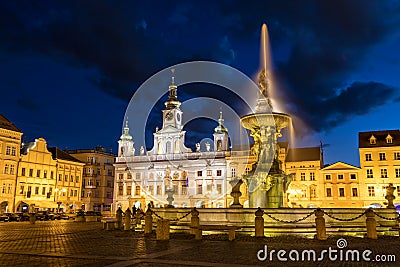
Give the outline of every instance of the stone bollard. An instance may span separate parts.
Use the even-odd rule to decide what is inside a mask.
[[[122,229],[122,219],[123,215],[122,217],[123,212],[121,208],[122,207],[119,207],[116,213],[117,225],[117,229]]]
[[[152,211],[149,206],[145,214],[145,225],[144,234],[151,234],[152,232],[152,223],[153,225]]]
[[[257,210],[255,213],[255,236],[258,237],[264,237],[264,221],[263,216],[264,212],[263,211],[259,206]]]
[[[195,206],[191,212],[191,234],[195,235],[197,232],[198,228],[200,224],[199,219],[199,213],[196,208]]]
[[[126,231],[130,230],[131,226],[131,212],[129,208],[129,206],[125,212],[124,223],[124,230]]]
[[[36,217],[35,213],[31,213],[30,212],[29,217],[30,224],[35,224],[36,218]]]
[[[377,239],[376,223],[374,211],[372,209],[368,209],[366,212],[366,217],[367,217],[366,221],[367,235],[366,233],[367,238],[373,239]]]
[[[170,236],[169,229],[170,231],[170,221],[166,219],[161,219],[157,221],[156,234],[156,240],[169,240]]]
[[[316,229],[316,239],[319,240],[327,240],[326,232],[326,228],[324,216],[324,213],[322,209],[318,208],[315,213],[316,219],[315,217]]]

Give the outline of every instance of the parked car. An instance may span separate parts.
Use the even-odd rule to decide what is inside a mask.
[[[19,221],[29,221],[30,217],[28,213],[16,213],[15,216],[16,214],[19,218]]]
[[[0,221],[7,222],[8,222],[8,216],[5,214],[1,214],[0,217]]]
[[[45,211],[40,211],[35,214],[36,218],[36,220],[46,221],[51,219],[51,215],[49,215],[49,213]]]
[[[69,220],[70,218],[71,217],[64,213],[58,213],[57,215],[58,217],[56,218],[64,220]]]
[[[10,213],[6,213],[6,216],[8,216],[8,220],[9,222],[14,221],[20,221],[20,217],[16,214]]]

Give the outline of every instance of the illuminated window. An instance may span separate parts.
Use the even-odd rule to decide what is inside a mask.
[[[386,136],[386,141],[388,144],[392,144],[393,142],[393,140],[392,135],[391,137],[389,133],[387,137]]]
[[[301,190],[300,194],[301,198],[306,198],[307,197],[306,190],[305,189],[301,189]]]
[[[383,168],[379,171],[381,171],[381,178],[388,178],[387,173],[387,169],[385,168]]]
[[[372,161],[372,154],[368,153],[366,154],[365,155],[365,161]]]
[[[16,148],[14,147],[12,147],[11,155],[14,156],[16,156]]]
[[[141,173],[136,173],[136,178],[137,180],[141,179]]]
[[[345,192],[344,188],[339,188],[339,197],[344,197],[345,196]]]
[[[326,181],[327,180],[331,180],[331,176],[332,175],[328,174],[326,175],[325,176]]]
[[[136,196],[140,195],[141,191],[140,186],[136,186],[135,189],[135,195],[138,195]]]
[[[380,152],[379,155],[379,160],[382,161],[386,160],[386,153],[382,152]]]
[[[222,174],[222,170],[217,170],[217,176],[221,176]]]
[[[202,176],[202,171],[197,171],[197,176]]]
[[[305,181],[305,173],[301,173],[301,178],[300,176],[301,180],[301,181]]]
[[[353,197],[357,197],[358,195],[358,189],[356,188],[352,188],[352,195]]]
[[[6,155],[10,155],[11,153],[11,148],[12,147],[8,146],[6,148]]]
[[[369,197],[375,197],[375,190],[374,186],[368,186],[368,193]]]
[[[130,196],[131,196],[132,190],[132,186],[127,186],[127,195]]]
[[[21,185],[20,188],[20,192],[18,193],[23,194],[24,194],[24,185]]]
[[[370,144],[376,144],[376,138],[372,135],[369,140],[370,142]]]
[[[14,164],[10,165],[10,174],[13,175],[15,170],[15,166],[13,165]]]
[[[310,181],[315,181],[315,173],[314,172],[310,172]]]
[[[326,196],[328,197],[332,197],[332,189],[330,188],[326,188]]]
[[[342,174],[338,174],[338,178],[339,180],[343,180],[344,179],[344,175]]]
[[[11,194],[12,190],[12,184],[8,184],[8,189],[7,193],[10,194]]]
[[[119,179],[122,180],[123,180],[123,174],[121,172],[119,175]]]
[[[394,152],[394,160],[400,160],[400,152]]]
[[[161,185],[157,185],[157,189],[156,194],[158,195],[162,195],[162,189]]]
[[[316,198],[316,189],[315,188],[311,188],[310,191],[310,197],[312,198]]]
[[[118,192],[118,195],[122,196],[123,194],[123,186],[119,186],[118,190],[119,188]]]
[[[368,169],[366,170],[367,174],[367,178],[373,178],[373,169]]]
[[[396,178],[400,178],[400,168],[396,168],[395,171],[395,176]]]
[[[4,174],[8,174],[9,172],[9,164],[5,164],[4,170]]]
[[[250,171],[250,168],[248,167],[245,168],[245,172],[246,176]]]
[[[231,177],[236,177],[236,168],[232,168],[231,171]]]
[[[207,176],[212,176],[212,170],[207,170]]]
[[[350,179],[355,180],[356,178],[356,174],[350,174]]]

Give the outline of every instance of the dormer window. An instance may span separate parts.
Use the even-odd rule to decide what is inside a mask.
[[[389,133],[386,138],[386,143],[388,144],[392,144],[393,142],[393,138]]]
[[[376,144],[376,137],[375,139],[374,135],[372,135],[369,140],[370,142],[370,144]]]

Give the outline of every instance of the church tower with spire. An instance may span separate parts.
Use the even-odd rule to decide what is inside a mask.
[[[172,69],[172,78],[171,83],[169,86],[169,96],[165,104],[166,108],[162,111],[163,113],[163,124],[162,128],[154,133],[154,144],[153,148],[149,153],[150,155],[169,154],[173,154],[185,152],[191,152],[191,149],[185,147],[184,143],[185,139],[185,131],[183,131],[182,118],[183,113],[180,108],[181,103],[178,99],[177,94],[177,85],[175,84],[174,69]]]
[[[125,126],[123,130],[123,132],[118,142],[119,147],[118,148],[118,157],[123,157],[134,156],[135,153],[134,144],[132,137],[129,133],[128,119],[126,119]]]
[[[214,130],[214,135],[213,133],[214,139],[214,151],[227,151],[228,149],[228,129],[223,125],[224,120],[222,116],[222,111],[220,111],[220,115],[219,120],[218,119],[219,124]]]

